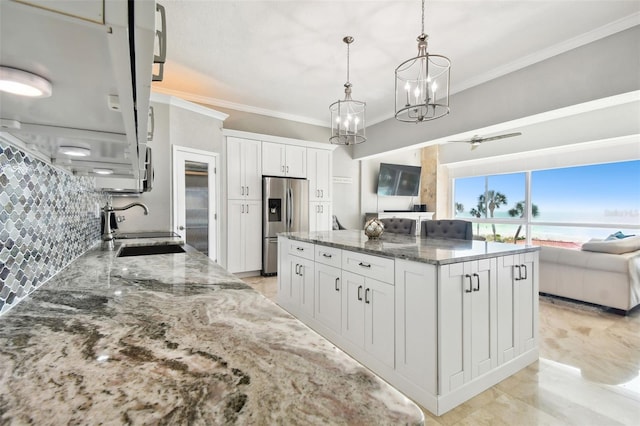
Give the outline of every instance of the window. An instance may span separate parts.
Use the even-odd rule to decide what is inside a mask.
[[[525,198],[526,188],[526,173],[520,173],[455,179],[455,218],[469,218],[476,222],[474,233],[495,241],[511,241],[524,238],[523,225],[527,211]],[[512,222],[508,224],[497,225],[498,222]],[[513,222],[520,222],[514,225]]]
[[[454,209],[456,218],[468,218],[474,222],[474,233],[490,240],[509,242],[523,240],[530,232],[530,242],[536,244],[575,247],[592,238],[605,238],[612,233],[621,230],[628,235],[640,232],[640,161],[632,161],[496,175],[458,178],[454,179]],[[532,207],[528,209],[527,189],[529,181]]]

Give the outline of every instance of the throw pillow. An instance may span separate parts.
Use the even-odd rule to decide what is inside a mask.
[[[582,250],[587,251],[617,254],[621,254],[630,252],[640,250],[640,236],[629,236],[623,239],[607,240],[592,240],[582,245]]]

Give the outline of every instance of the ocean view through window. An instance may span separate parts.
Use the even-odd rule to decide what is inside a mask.
[[[542,170],[534,170],[518,173],[483,176],[464,177],[454,179],[454,210],[456,218],[471,220],[474,224],[474,234],[490,240],[579,248],[581,244],[593,238],[602,239],[618,231],[628,234],[640,234],[640,160]]]

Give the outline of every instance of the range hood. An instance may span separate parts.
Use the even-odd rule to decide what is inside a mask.
[[[95,171],[112,172],[110,176],[136,182],[131,189],[142,188],[148,170],[147,153],[150,93],[154,60],[154,47],[156,36],[163,37],[162,31],[156,32],[157,9],[162,8],[153,1],[92,0],[78,1],[50,0],[31,0],[25,1],[1,0],[0,5],[0,65],[30,72],[49,80],[53,87],[51,97],[36,99],[0,92],[0,138],[49,160],[53,164],[80,175],[97,175]],[[75,157],[62,153],[61,146],[84,148],[87,156]],[[159,47],[166,46],[166,42],[158,42]],[[164,28],[164,13],[161,19]]]

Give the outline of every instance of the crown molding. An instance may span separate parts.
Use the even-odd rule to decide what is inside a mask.
[[[299,122],[316,126],[327,127],[327,122],[307,117],[272,110],[223,100],[219,99],[166,88],[154,87],[153,91],[184,99],[192,102],[226,108],[234,110],[252,113],[282,119]]]
[[[154,87],[150,99],[153,102],[161,103],[177,107],[211,117],[223,121],[230,116],[229,115],[183,99],[177,95],[167,92],[176,92],[166,89],[158,88]]]

